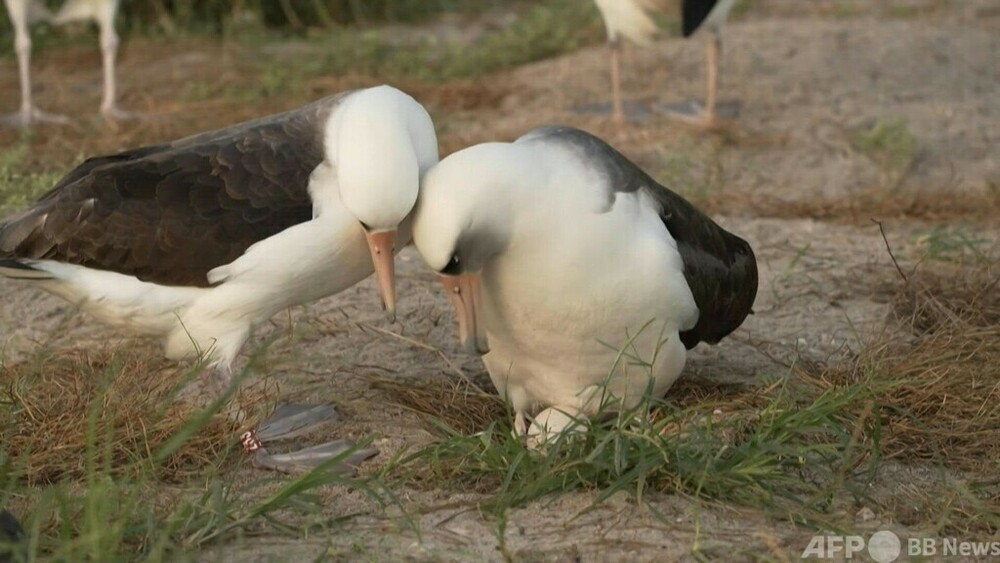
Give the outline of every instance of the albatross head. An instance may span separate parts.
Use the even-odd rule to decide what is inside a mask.
[[[519,166],[511,156],[511,144],[489,143],[471,147],[453,154],[431,169],[424,178],[414,218],[413,233],[415,246],[429,267],[436,271],[456,311],[462,345],[470,353],[484,353],[488,351],[479,303],[480,272],[489,261],[504,251],[511,239],[510,193]]]
[[[352,94],[331,122],[326,142],[331,161],[336,163],[340,197],[345,207],[358,220],[365,232],[383,304],[391,320],[395,317],[394,251],[398,241],[402,247],[408,240],[397,241],[397,230],[412,210],[417,198],[422,173],[439,161],[437,142],[432,121],[425,109],[409,95],[389,86],[380,86]]]

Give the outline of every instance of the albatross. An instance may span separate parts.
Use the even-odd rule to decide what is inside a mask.
[[[100,111],[106,119],[125,119],[137,116],[119,109],[116,102],[116,88],[115,65],[119,41],[114,24],[120,0],[67,0],[54,16],[37,0],[4,0],[14,31],[14,45],[17,57],[21,91],[21,107],[19,111],[3,118],[3,122],[13,126],[24,127],[38,122],[67,123],[68,119],[64,116],[46,113],[35,106],[33,101],[30,74],[30,60],[32,43],[28,29],[29,24],[38,21],[48,21],[57,25],[80,20],[93,20],[98,26],[102,56],[103,78],[103,94]]]
[[[429,267],[437,272],[456,310],[461,341],[468,351],[484,353],[483,360],[496,388],[513,405],[515,431],[537,441],[605,408],[631,408],[649,392],[658,397],[669,389],[685,365],[686,351],[700,342],[716,343],[739,327],[751,310],[757,289],[758,277],[755,256],[748,242],[722,228],[681,197],[662,186],[600,138],[570,127],[547,127],[532,131],[514,142],[479,144],[448,156],[426,174],[414,217],[414,244]],[[637,358],[651,365],[647,370],[632,364]]]
[[[622,123],[625,117],[620,84],[620,66],[621,36],[641,45],[647,45],[659,30],[650,16],[651,12],[664,9],[664,0],[594,0],[605,24],[610,52],[612,91],[612,117],[615,122]],[[706,48],[706,69],[707,91],[704,107],[694,116],[678,112],[668,112],[670,116],[700,126],[710,127],[716,124],[716,102],[719,54],[721,50],[724,27],[735,0],[681,0],[682,35],[688,37],[703,29],[712,34]]]
[[[230,386],[234,359],[255,325],[282,310],[339,292],[375,273],[383,304],[391,319],[395,312],[394,252],[410,241],[409,215],[416,201],[421,174],[439,160],[434,126],[426,110],[410,96],[388,85],[331,96],[296,110],[167,143],[89,159],[69,173],[32,207],[0,225],[0,275],[22,280],[77,304],[98,319],[136,333],[161,337],[168,359],[203,357],[214,367],[216,393]],[[288,411],[298,434],[311,416],[294,409]]]

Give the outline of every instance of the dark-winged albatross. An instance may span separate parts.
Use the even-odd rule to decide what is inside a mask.
[[[33,103],[30,73],[31,39],[27,28],[31,22],[46,20],[58,25],[77,20],[92,20],[98,24],[103,65],[103,96],[99,112],[107,119],[124,119],[136,116],[118,108],[116,102],[115,64],[119,40],[114,24],[120,0],[67,0],[54,16],[37,0],[4,0],[6,7],[14,28],[14,44],[17,55],[22,99],[20,111],[4,117],[3,122],[10,125],[22,127],[38,122],[67,123],[67,117],[42,112]]]
[[[665,0],[594,0],[606,26],[611,59],[612,99],[612,118],[617,122],[622,123],[625,117],[620,85],[620,40],[624,37],[638,44],[647,45],[657,32],[657,26],[650,16],[650,12],[667,8]],[[710,126],[715,123],[718,65],[724,25],[736,0],[681,0],[682,33],[684,37],[689,37],[701,28],[712,32],[712,39],[707,45],[707,93],[704,107],[695,115],[669,111],[670,116],[698,125]]]
[[[660,185],[605,142],[583,131],[566,127],[546,127],[529,133],[512,143],[485,143],[451,154],[426,174],[414,217],[414,243],[427,264],[439,273],[457,311],[461,340],[467,349],[485,352],[484,361],[497,390],[509,400],[516,414],[515,430],[528,436],[557,431],[577,417],[593,417],[604,400],[620,401],[627,408],[636,404],[647,390],[656,396],[663,394],[680,374],[688,350],[700,342],[716,343],[737,328],[749,313],[757,291],[757,266],[749,243],[726,231],[679,196]],[[618,356],[621,351],[653,364],[644,370]],[[529,429],[526,417],[533,414],[534,421]]]
[[[231,381],[231,364],[254,326],[283,309],[334,294],[375,273],[383,303],[392,316],[395,308],[393,254],[410,240],[409,215],[416,201],[421,174],[439,160],[434,124],[421,104],[397,89],[383,86],[332,96],[293,111],[159,145],[89,159],[68,174],[34,206],[0,226],[0,275],[26,280],[72,302],[102,320],[131,331],[163,338],[166,356],[175,360],[203,355],[214,365],[222,389]]]

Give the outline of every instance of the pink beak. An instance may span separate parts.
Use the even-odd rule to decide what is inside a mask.
[[[456,276],[441,276],[440,280],[446,291],[456,312],[459,328],[460,342],[467,353],[474,354],[486,354],[489,350],[481,320],[480,301],[480,278],[478,274],[467,273]]]
[[[396,235],[396,231],[383,231],[372,233],[366,231],[366,236],[373,263],[380,296],[390,321],[394,321],[396,304],[395,291],[394,250],[394,242]]]

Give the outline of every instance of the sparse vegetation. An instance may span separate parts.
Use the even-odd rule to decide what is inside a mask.
[[[0,150],[0,217],[4,216],[14,210],[24,207],[51,188],[58,179],[58,172],[24,172],[24,161],[28,151],[30,137],[25,137],[18,144]]]
[[[871,127],[857,132],[852,140],[856,149],[884,166],[899,170],[909,167],[916,157],[919,150],[919,142],[915,135],[911,132],[906,122],[900,119],[886,119],[876,121]]]
[[[295,534],[329,525],[315,490],[332,485],[348,486],[370,495],[375,502],[382,502],[383,493],[376,481],[325,471],[335,460],[308,473],[286,479],[244,477],[246,458],[238,449],[239,426],[224,413],[226,397],[202,409],[176,400],[183,387],[202,372],[200,367],[187,371],[169,368],[147,348],[132,350],[41,354],[33,361],[0,367],[0,504],[31,516],[24,521],[32,556],[65,561],[106,561],[139,558],[146,560],[171,560],[189,550],[267,529],[279,534]],[[257,384],[241,391],[238,405],[253,421],[268,410],[268,390]]]

